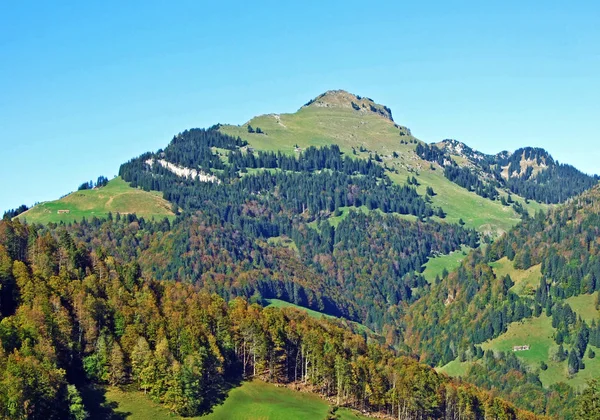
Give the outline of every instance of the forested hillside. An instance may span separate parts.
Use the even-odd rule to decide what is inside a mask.
[[[439,147],[435,145],[418,144],[415,150],[418,156],[428,161],[437,163],[444,168],[444,174],[447,179],[483,197],[494,200],[499,197],[498,189],[502,188],[530,200],[535,200],[542,203],[561,203],[589,189],[598,183],[599,177],[586,175],[572,166],[556,162],[548,152],[540,148],[521,148],[512,153],[504,151],[494,155],[482,154],[455,140],[444,140]],[[504,204],[513,204],[505,201]]]
[[[433,207],[410,186],[401,187],[391,182],[381,167],[370,160],[344,157],[338,147],[309,148],[296,157],[268,152],[254,154],[238,148],[247,146],[243,142],[213,129],[183,132],[164,151],[143,155],[122,166],[120,174],[133,185],[164,191],[165,196],[187,212],[201,209],[203,215],[185,219],[172,233],[161,238],[147,253],[148,268],[154,277],[201,283],[224,296],[256,293],[265,298],[282,298],[301,305],[358,320],[378,331],[389,331],[388,338],[393,344],[402,341],[396,325],[402,310],[402,302],[409,303],[429,286],[419,273],[429,257],[437,253],[446,254],[460,248],[463,244],[475,247],[478,242],[477,233],[459,226],[428,220],[434,213]],[[160,165],[149,165],[150,160],[169,156],[178,163],[184,163],[216,177],[214,182],[182,177]],[[285,236],[293,241],[297,253],[287,250],[270,251],[262,242]],[[216,278],[210,265],[200,263],[212,257],[211,243],[218,243],[216,258],[230,261],[227,271],[222,264]],[[351,212],[334,229],[328,219],[339,213],[341,208],[357,208],[365,205],[370,213]],[[286,259],[290,261],[289,267],[277,273],[289,273],[285,279],[277,279],[268,272],[277,266],[281,267]],[[227,163],[222,163],[213,147],[228,150]],[[240,263],[248,273],[245,277],[230,267]],[[402,215],[412,215],[423,221],[403,221]],[[443,217],[443,209],[434,211]],[[219,171],[215,166],[222,166],[227,169]],[[270,257],[276,251],[279,258]],[[302,265],[310,270],[298,269]]]
[[[393,120],[391,110],[367,98],[340,91],[329,91],[308,102],[295,114],[273,114],[257,117],[242,125],[186,130],[174,136],[164,149],[139,155],[120,166],[119,178],[84,189],[55,202],[8,211],[0,225],[0,418],[85,418],[87,389],[109,385],[133,387],[177,415],[192,416],[208,412],[240,380],[256,378],[317,392],[336,404],[391,418],[575,418],[579,394],[600,366],[594,352],[600,351],[600,215],[598,178],[557,162],[543,149],[527,148],[492,155],[482,154],[453,139],[429,146]],[[323,313],[329,318],[315,319],[295,309],[267,307],[273,300]],[[438,276],[422,274],[434,260]],[[455,380],[435,371],[433,367],[462,378]],[[516,352],[513,345],[529,348]]]
[[[74,234],[80,227],[42,229],[4,220],[0,224],[0,278],[1,282],[0,361],[0,417],[5,418],[84,419],[87,410],[79,391],[89,383],[120,385],[131,383],[174,412],[186,416],[202,413],[221,400],[231,381],[247,377],[261,377],[273,382],[304,384],[341,404],[391,416],[430,417],[458,416],[532,419],[536,417],[470,385],[454,382],[410,358],[401,356],[387,347],[366,341],[333,321],[314,319],[297,310],[264,309],[239,298],[227,302],[220,297],[208,294],[199,287],[181,282],[158,281],[142,278],[135,261],[125,262],[119,253],[110,251],[99,243],[83,241]],[[134,227],[141,221],[124,218],[95,227],[115,234]],[[153,231],[162,232],[167,224],[148,226]]]
[[[528,395],[531,400],[525,406],[537,411],[533,402],[545,401],[547,413],[554,397],[567,398],[574,393],[564,383],[542,390],[542,381],[552,384],[574,379],[586,369],[596,369],[595,354],[600,343],[600,331],[597,314],[582,319],[586,314],[575,312],[569,303],[570,298],[587,295],[599,305],[593,294],[600,289],[600,262],[598,235],[600,211],[599,203],[600,189],[596,187],[546,215],[542,213],[526,220],[482,251],[473,251],[458,270],[445,276],[425,297],[412,306],[405,320],[407,342],[429,362],[443,365],[457,358],[464,363],[469,362],[464,378],[483,386],[495,387],[510,379],[508,375],[520,372],[524,380],[505,387],[504,397],[511,398],[509,393],[520,393],[513,401],[522,400]],[[530,338],[532,346],[541,346],[545,349],[538,365],[533,366],[518,354],[486,352],[482,363],[479,359],[485,354],[478,345],[488,346],[487,341],[504,335],[511,324],[520,321],[524,329],[535,318],[548,319],[547,327],[553,342],[550,346]],[[520,295],[511,290],[514,283],[510,275],[497,276],[492,267],[494,262],[506,257],[517,270],[525,270],[539,264],[541,269],[540,283],[529,293]],[[518,392],[521,387],[532,388],[526,392]],[[499,378],[490,381],[495,371]]]

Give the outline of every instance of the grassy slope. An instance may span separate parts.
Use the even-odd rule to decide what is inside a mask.
[[[520,295],[531,295],[535,293],[535,289],[539,286],[541,277],[541,264],[532,267],[526,270],[515,269],[512,261],[509,260],[505,257],[489,265],[493,268],[496,277],[503,277],[509,274],[515,285],[510,289],[514,292]]]
[[[540,361],[547,361],[549,357],[549,349],[554,345],[553,334],[554,330],[551,324],[551,318],[543,315],[538,318],[532,318],[519,322],[510,324],[508,328],[507,332],[496,338],[483,344],[482,348],[486,350],[490,349],[508,352],[512,352],[513,346],[522,345],[531,345],[531,350],[516,352],[516,355],[522,360],[533,367],[539,366]]]
[[[460,264],[469,252],[472,249],[464,245],[461,249],[446,255],[442,255],[430,258],[428,262],[424,265],[425,269],[422,274],[428,282],[432,283],[439,274],[440,278],[444,268],[449,272],[454,271]]]
[[[300,306],[278,299],[266,299],[267,303],[266,307],[285,308],[294,308],[306,312],[309,316],[317,319],[321,319],[323,317],[331,319],[337,319],[334,316],[326,314],[307,308]]]
[[[294,308],[306,312],[309,316],[317,319],[321,319],[323,317],[331,319],[338,319],[337,317],[319,312],[311,309],[296,305],[292,303],[278,299],[265,299],[268,303],[266,307],[272,306],[278,308]],[[346,321],[354,326],[356,332],[364,332],[372,334],[375,334],[371,329],[364,325],[357,322],[351,321]]]
[[[125,214],[132,213],[145,218],[173,216],[170,203],[163,199],[161,194],[157,192],[146,192],[142,190],[132,188],[120,178],[114,178],[105,187],[95,190],[86,190],[74,192],[58,200],[38,204],[18,217],[24,219],[30,223],[71,222],[95,216],[100,218],[106,216],[109,212]],[[58,210],[69,210],[69,214],[57,214]]]
[[[568,298],[566,301],[577,314],[583,318],[586,322],[590,323],[593,319],[600,320],[600,311],[596,309],[595,303],[597,298],[598,292],[594,292],[593,294],[585,294]]]
[[[596,377],[600,374],[600,357],[589,359],[586,354],[583,359],[586,368],[571,378],[567,373],[567,361],[557,362],[550,359],[558,347],[553,340],[554,329],[551,324],[551,319],[543,315],[538,318],[527,319],[521,322],[511,324],[506,333],[481,345],[484,350],[490,349],[508,352],[512,350],[512,346],[528,344],[532,347],[530,351],[521,351],[514,353],[533,370],[538,369],[541,361],[546,362],[549,368],[545,371],[540,371],[540,379],[545,387],[558,382],[564,382],[580,390],[586,384],[587,380]]]
[[[330,409],[329,404],[318,396],[313,394],[297,392],[289,389],[258,381],[244,382],[240,387],[231,389],[223,404],[216,406],[211,413],[192,419],[221,420],[229,419],[252,420],[272,419],[325,420]],[[171,413],[165,408],[151,401],[148,396],[138,391],[124,391],[110,386],[106,392],[105,397],[108,403],[115,405],[114,410],[123,418],[129,420],[166,420],[179,419],[179,417]],[[366,419],[354,411],[346,409],[337,409],[336,416],[341,420]]]
[[[498,202],[492,202],[462,188],[446,179],[440,167],[432,171],[429,163],[418,158],[414,152],[417,143],[401,144],[401,140],[414,140],[413,136],[399,136],[399,130],[393,122],[375,114],[358,112],[348,108],[330,107],[302,107],[295,114],[273,114],[258,116],[248,122],[251,126],[260,128],[268,134],[251,134],[247,132],[246,124],[239,126],[226,125],[221,127],[222,132],[245,139],[256,149],[278,151],[293,155],[295,144],[301,148],[338,144],[343,152],[351,156],[353,146],[357,152],[357,158],[368,158],[369,154],[379,153],[386,165],[399,173],[389,172],[390,178],[401,186],[405,183],[408,176],[415,176],[421,184],[418,189],[420,194],[425,194],[426,186],[431,186],[437,194],[433,199],[433,205],[442,206],[447,213],[447,222],[456,223],[461,218],[466,222],[466,226],[495,235],[508,230],[520,220],[512,208],[503,206]],[[513,195],[516,201],[521,201],[531,213],[544,206],[532,202],[528,204]],[[367,148],[366,152],[358,152],[361,146]],[[393,152],[398,154],[397,159],[392,156]]]
[[[327,402],[315,395],[297,392],[284,388],[280,388],[258,381],[253,381],[231,390],[224,404],[217,406],[211,414],[201,417],[208,420],[247,419],[279,419],[286,420],[291,418],[298,419],[325,419],[329,410]]]
[[[457,359],[450,362],[442,367],[436,369],[439,373],[444,373],[451,377],[459,377],[464,376],[467,372],[468,368],[475,362],[461,362]]]

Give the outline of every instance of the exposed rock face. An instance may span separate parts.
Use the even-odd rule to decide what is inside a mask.
[[[304,107],[333,107],[353,109],[354,111],[364,113],[374,113],[393,122],[392,111],[387,106],[375,103],[372,99],[353,94],[343,90],[330,90],[309,101]]]
[[[148,159],[145,163],[151,167],[156,162],[163,167],[167,169],[172,172],[178,176],[186,178],[198,179],[203,182],[215,182],[220,183],[220,180],[216,176],[207,174],[201,171],[191,168],[184,167],[174,164],[163,159],[153,160],[155,159]]]
[[[464,143],[454,139],[446,139],[441,141],[438,145],[441,149],[446,151],[451,155],[463,157],[466,159],[477,162],[478,161],[488,160],[490,156],[477,151],[468,146]]]

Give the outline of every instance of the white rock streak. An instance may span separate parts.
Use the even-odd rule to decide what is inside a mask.
[[[155,161],[163,167],[167,169],[176,175],[181,177],[194,179],[197,178],[202,182],[214,182],[218,183],[222,182],[214,175],[209,175],[201,171],[191,168],[184,167],[174,164],[163,159],[156,160],[152,159],[148,159],[145,163],[152,167]]]

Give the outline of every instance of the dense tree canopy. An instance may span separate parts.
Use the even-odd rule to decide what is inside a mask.
[[[43,229],[3,220],[0,224],[0,258],[2,270],[2,301],[6,302],[0,323],[0,417],[10,419],[40,418],[57,419],[86,417],[78,389],[88,383],[133,384],[148,393],[150,397],[179,415],[190,416],[204,412],[223,397],[228,381],[237,378],[260,377],[273,382],[301,383],[341,404],[394,416],[436,417],[449,416],[495,417],[533,419],[534,415],[519,410],[505,402],[472,386],[453,382],[411,358],[400,356],[393,350],[352,333],[339,322],[314,319],[297,310],[264,309],[239,298],[227,302],[220,297],[203,292],[200,287],[179,282],[157,281],[142,277],[135,261],[125,262],[118,253],[99,247],[89,252],[86,243],[70,234],[90,227],[85,224],[71,226],[70,232],[61,227]],[[140,221],[115,220],[113,226],[115,236]],[[108,225],[94,223],[97,229],[108,229]],[[22,259],[12,258],[22,253]]]

